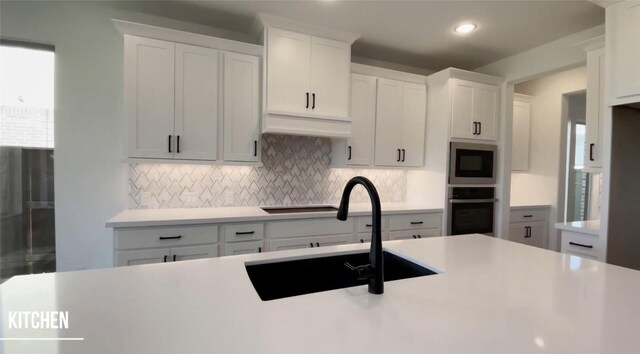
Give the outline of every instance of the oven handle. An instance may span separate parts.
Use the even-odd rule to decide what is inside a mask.
[[[498,199],[451,199],[448,201],[452,204],[464,204],[483,203],[493,203],[498,201]]]

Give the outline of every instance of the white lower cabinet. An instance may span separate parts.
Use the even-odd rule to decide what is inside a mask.
[[[389,240],[404,240],[419,239],[428,237],[441,236],[441,228],[433,228],[431,229],[418,229],[414,230],[394,231],[389,231]]]
[[[599,240],[597,236],[562,230],[561,252],[564,253],[592,259],[598,259],[599,253]]]
[[[533,207],[519,208],[510,209],[510,222],[508,238],[511,241],[517,242],[532,246],[543,248],[548,248],[548,236],[550,211],[549,207]]]
[[[117,256],[116,266],[126,266],[159,263],[165,262],[169,259],[170,255],[170,249],[153,249],[149,250],[129,251],[123,252],[119,252]]]
[[[224,247],[224,255],[226,256],[247,254],[262,253],[264,248],[262,239],[259,241],[244,242],[230,243],[226,243]]]
[[[320,236],[299,237],[293,238],[275,239],[269,240],[269,250],[274,251],[289,250],[293,249],[310,248],[348,244],[353,242],[353,234],[341,234],[343,235]]]
[[[541,221],[535,222],[511,223],[509,230],[509,240],[541,248],[546,248],[547,240],[547,231],[548,227],[547,222]]]
[[[207,258],[218,257],[218,244],[214,245],[209,245],[195,246],[183,247],[171,248],[171,261],[177,261],[198,259]]]

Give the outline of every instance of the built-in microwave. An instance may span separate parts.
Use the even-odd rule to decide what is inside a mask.
[[[450,147],[450,155],[449,184],[458,185],[496,184],[497,145],[482,144],[451,142]]]

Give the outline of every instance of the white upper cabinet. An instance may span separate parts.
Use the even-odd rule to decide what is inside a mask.
[[[129,36],[125,36],[125,93],[126,109],[129,120],[129,156],[141,158],[172,158],[175,150],[173,146],[175,142],[174,136],[174,78],[175,44],[164,41]]]
[[[600,47],[587,52],[587,81],[586,104],[586,122],[585,157],[584,166],[586,171],[597,172],[602,166],[602,151],[604,124],[604,115],[606,106],[605,99],[605,50],[602,46],[604,43],[600,40]]]
[[[310,75],[311,111],[319,115],[345,118],[349,117],[348,113],[349,107],[349,88],[350,66],[350,45],[346,43],[319,37],[311,37],[311,60]]]
[[[174,158],[198,160],[217,160],[218,98],[218,51],[212,49],[181,44],[176,44],[175,87],[175,151]]]
[[[402,155],[401,151],[402,139],[402,83],[398,81],[380,78],[378,82],[377,90],[375,152],[375,164],[381,166],[396,166],[400,165]]]
[[[376,109],[376,88],[377,78],[375,77],[357,74],[351,74],[351,91],[350,114],[352,118],[352,125],[353,137],[346,139],[345,164],[352,165],[373,165]]]
[[[375,164],[381,166],[396,166],[417,167],[424,165],[424,152],[426,117],[426,86],[417,84],[387,79],[378,79],[375,148]]]
[[[628,0],[606,7],[606,46],[610,85],[608,92],[609,105],[615,105],[640,102],[640,0]]]
[[[290,31],[273,28],[269,28],[266,44],[267,64],[267,109],[280,112],[286,112],[291,114],[300,113],[309,113],[311,105],[310,89],[311,45],[311,36]]]
[[[402,166],[415,167],[424,166],[424,161],[425,138],[426,118],[426,86],[422,85],[407,83],[403,83],[402,90],[402,155]]]
[[[176,159],[214,161],[219,159],[220,152],[217,146],[224,147],[224,159],[230,161],[259,162],[260,110],[260,66],[258,57],[243,54],[224,52],[210,48],[125,35],[125,96],[129,127],[129,158]],[[224,134],[219,128],[224,122]],[[219,115],[223,115],[224,121],[220,122]]]
[[[530,147],[530,132],[531,110],[531,100],[530,96],[515,94],[514,96],[513,109],[513,123],[512,146],[512,171],[529,171]]]
[[[267,133],[345,138],[352,136],[349,109],[351,43],[358,37],[352,34],[306,24],[262,14],[258,17],[265,24],[264,37],[266,69],[264,75],[265,79],[264,106],[262,132]]]
[[[464,80],[458,79],[452,79],[451,98],[451,137],[455,138],[481,140],[497,140],[498,115],[499,111],[498,103],[499,90],[497,86]]]
[[[224,53],[224,159],[230,161],[259,161],[260,147],[260,113],[259,74],[259,61],[257,57],[234,53]]]

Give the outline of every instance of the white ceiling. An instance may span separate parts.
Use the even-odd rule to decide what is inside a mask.
[[[553,1],[530,0],[492,1],[403,1],[399,0],[377,1],[318,0],[310,1],[207,1],[182,0],[178,1],[144,1],[131,4],[136,10],[154,15],[248,33],[257,13],[261,12],[356,33],[363,36],[353,44],[352,55],[436,70],[452,66],[467,69],[473,69],[579,31],[604,23],[604,9],[584,0],[580,1],[557,0]],[[463,21],[471,21],[479,25],[479,30],[467,36],[458,36],[452,32],[453,25]]]

